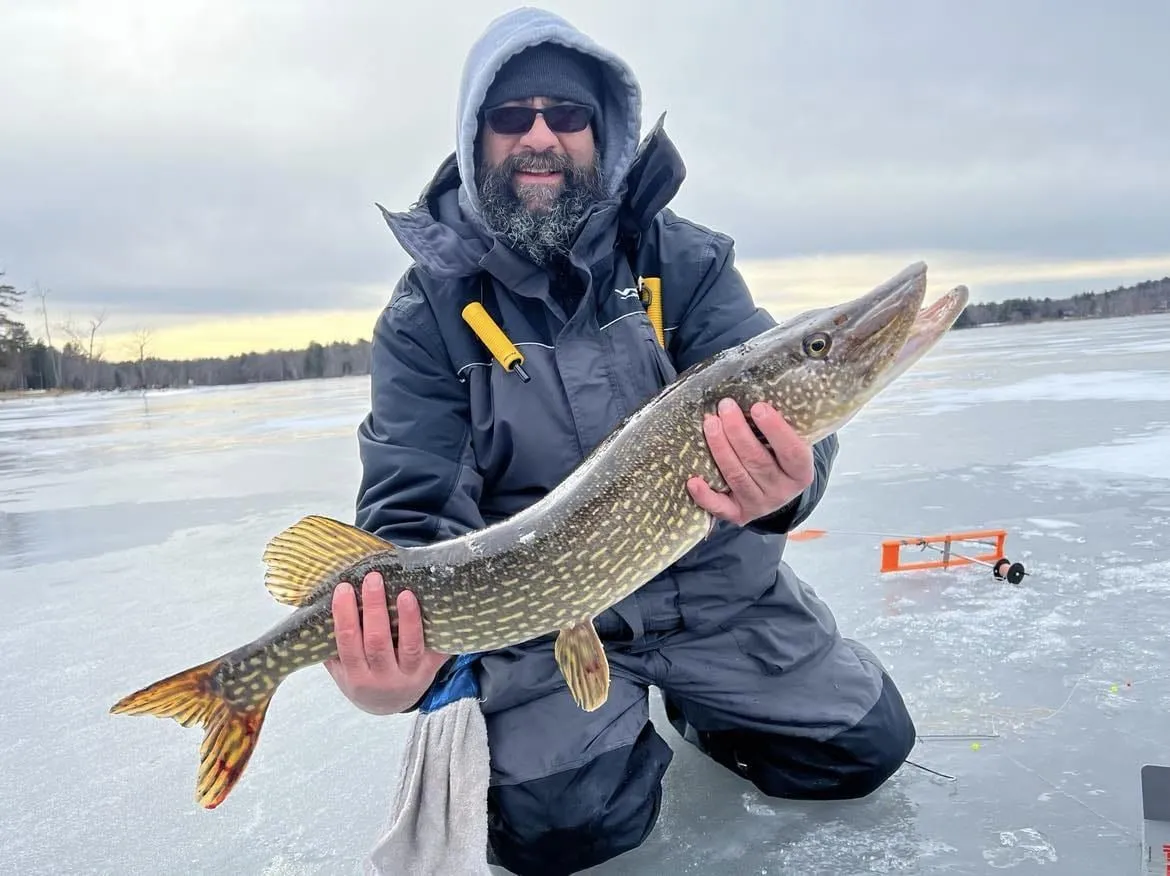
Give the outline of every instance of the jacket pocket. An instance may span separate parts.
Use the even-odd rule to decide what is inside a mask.
[[[833,638],[815,616],[776,607],[772,616],[741,616],[722,625],[732,636],[743,655],[753,661],[765,675],[775,676],[790,673],[805,664],[817,662],[835,646]]]
[[[730,624],[724,627],[731,635],[742,654],[756,665],[765,675],[774,676],[784,674],[786,667],[786,663],[784,650],[775,630],[762,627],[761,621],[752,621],[749,626]]]

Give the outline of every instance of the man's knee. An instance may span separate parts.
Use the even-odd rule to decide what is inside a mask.
[[[573,873],[601,863],[639,846],[654,827],[661,805],[661,780],[672,758],[672,751],[648,721],[634,745],[606,752],[576,769],[524,783],[489,788],[489,835],[495,860],[517,875]]]
[[[699,734],[701,746],[715,759],[752,782],[767,796],[793,799],[841,800],[865,797],[881,787],[904,763],[915,743],[916,733],[914,723],[892,679],[885,675],[883,690],[876,704],[858,724],[830,739],[822,741],[788,736],[736,731]]]

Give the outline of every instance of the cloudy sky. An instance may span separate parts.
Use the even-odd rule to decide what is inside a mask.
[[[777,314],[862,291],[914,259],[927,259],[936,284],[968,283],[976,301],[1018,294],[1062,295],[1170,274],[1170,85],[1165,64],[1170,13],[1167,0],[1129,0],[1125,3],[921,0],[781,2],[583,0],[545,4],[629,58],[644,84],[646,126],[662,111],[690,169],[675,209],[737,238],[740,263],[761,300]],[[257,2],[3,0],[0,13],[0,268],[16,286],[47,288],[54,322],[106,313],[106,356],[128,356],[125,335],[146,326],[161,355],[219,354],[365,336],[407,261],[373,205],[407,206],[452,146],[454,106],[463,54],[488,21],[513,3],[268,0]]]

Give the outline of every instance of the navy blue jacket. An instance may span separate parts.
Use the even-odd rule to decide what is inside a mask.
[[[371,410],[359,430],[363,475],[357,507],[357,524],[403,546],[449,538],[512,515],[544,495],[570,472],[619,422],[690,365],[769,328],[774,321],[754,303],[736,267],[730,238],[677,216],[666,205],[682,182],[685,167],[660,124],[649,134],[629,172],[624,192],[591,213],[573,249],[570,269],[554,277],[481,232],[461,215],[459,176],[454,157],[445,162],[412,211],[384,216],[417,261],[400,281],[374,330]],[[805,519],[822,496],[837,448],[836,435],[815,446],[816,478],[804,495],[781,513],[745,528],[721,523],[711,537],[616,609],[634,631],[664,629],[681,621],[684,628],[701,629],[723,622],[778,582],[784,534]],[[503,370],[460,316],[464,305],[478,299],[525,356],[530,383]],[[662,278],[666,348],[661,348],[637,294],[635,272]],[[559,302],[568,288],[581,297],[576,311],[566,313]],[[631,266],[623,244],[634,241],[637,265]],[[612,616],[601,619],[602,629],[621,628]]]
[[[549,492],[623,419],[685,368],[769,328],[774,321],[754,303],[735,264],[731,238],[676,215],[669,206],[685,177],[684,164],[660,123],[641,138],[641,91],[629,65],[554,14],[526,7],[496,18],[468,53],[459,90],[454,148],[411,209],[383,216],[414,263],[401,279],[374,329],[371,410],[359,428],[362,477],[357,502],[357,525],[405,546],[449,538],[515,514]],[[729,636],[703,637],[704,631],[729,630],[740,654],[713,654],[702,671],[714,673],[729,660],[755,662],[773,679],[782,723],[794,732],[826,736],[856,724],[877,701],[883,685],[876,657],[842,637],[828,608],[782,559],[786,533],[806,519],[824,495],[838,447],[836,435],[815,445],[815,481],[789,508],[743,528],[720,522],[711,536],[655,579],[597,619],[600,634],[630,651],[654,647],[660,637],[727,643]],[[585,216],[564,268],[549,273],[503,245],[484,223],[473,179],[481,102],[497,70],[510,55],[542,40],[553,40],[594,56],[604,70],[597,131],[604,196]],[[480,663],[485,708],[501,709],[547,682],[548,662],[514,659],[519,647]],[[470,301],[479,301],[527,358],[528,383],[502,369],[460,315]],[[662,277],[666,346],[662,350],[634,288],[637,275]],[[734,709],[736,681],[710,676]],[[631,268],[626,242],[637,263]]]

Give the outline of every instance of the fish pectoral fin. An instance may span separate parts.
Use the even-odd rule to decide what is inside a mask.
[[[293,606],[301,606],[320,584],[330,576],[371,555],[396,550],[393,544],[361,529],[327,517],[313,515],[306,517],[279,533],[270,540],[263,555],[267,568],[264,583],[271,595],[279,602]]]
[[[196,787],[196,801],[205,808],[214,809],[227,797],[242,775],[254,751],[273,693],[243,709],[224,699],[213,680],[213,673],[222,660],[216,659],[175,674],[123,698],[110,709],[111,714],[146,715],[172,718],[185,727],[201,725],[204,729]]]
[[[554,655],[558,666],[576,703],[587,712],[595,710],[607,701],[610,676],[608,661],[601,642],[590,618],[561,630],[556,639],[554,647]]]

